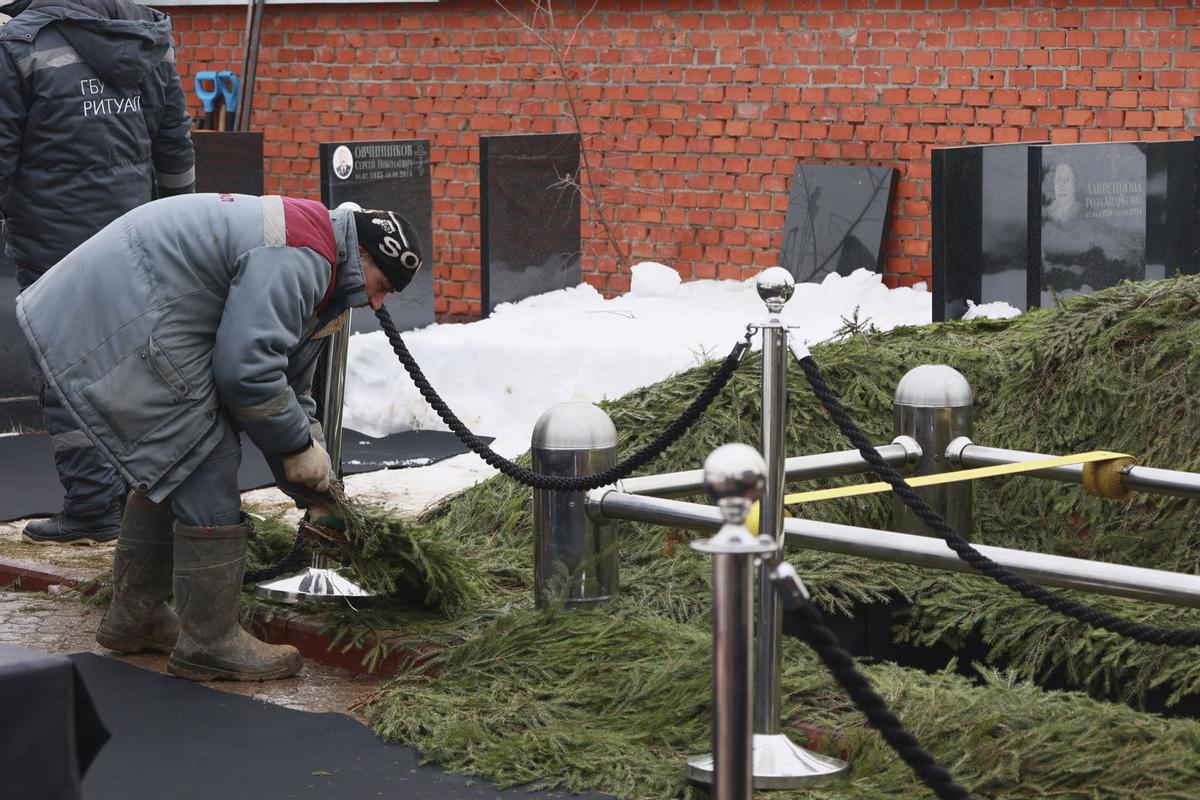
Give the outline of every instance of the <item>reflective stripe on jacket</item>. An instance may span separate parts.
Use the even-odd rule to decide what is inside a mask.
[[[127,211],[150,200],[156,184],[159,198],[194,190],[194,157],[186,102],[175,67],[170,18],[159,11],[124,0],[21,0],[6,7],[15,17],[0,28],[0,213],[7,221],[8,250],[20,270],[17,278],[24,287],[99,229]]]

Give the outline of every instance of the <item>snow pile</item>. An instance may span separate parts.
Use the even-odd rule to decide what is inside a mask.
[[[495,436],[494,450],[511,458],[528,448],[533,424],[546,409],[559,402],[611,399],[712,358],[723,358],[744,334],[747,323],[765,320],[766,311],[753,282],[702,280],[680,284],[677,273],[668,267],[648,262],[634,267],[633,290],[622,296],[607,300],[587,283],[499,306],[489,318],[467,324],[436,324],[403,336],[432,386],[467,426],[477,434]],[[876,273],[861,269],[846,277],[830,275],[821,284],[801,283],[781,316],[793,329],[791,335],[810,343],[827,339],[854,311],[880,329],[930,322],[930,296],[923,287],[888,289]],[[399,365],[383,333],[379,332],[350,337],[344,426],[377,436],[404,430],[446,430]]]
[[[1019,316],[1022,312],[1018,309],[1001,301],[976,305],[975,301],[967,300],[968,310],[963,316],[962,320],[970,320],[982,318],[1002,319]]]
[[[630,293],[638,297],[671,297],[676,294],[681,283],[681,278],[675,270],[665,265],[655,262],[642,262],[633,266],[631,270],[631,286]]]

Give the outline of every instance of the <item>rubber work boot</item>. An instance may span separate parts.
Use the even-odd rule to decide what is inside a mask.
[[[128,497],[113,560],[113,597],[96,636],[97,643],[113,650],[131,653],[149,649],[168,654],[172,651],[180,631],[179,618],[167,603],[172,587],[174,537],[172,526],[174,519],[166,503],[158,504],[141,494],[133,491]]]
[[[117,540],[120,522],[119,505],[110,514],[95,518],[77,518],[61,512],[49,518],[33,520],[26,525],[23,531],[23,539],[36,544],[61,545],[82,545],[93,546],[111,544]]]
[[[175,540],[174,592],[182,630],[166,669],[174,675],[196,681],[219,679],[247,681],[271,680],[292,676],[300,670],[302,663],[298,650],[290,645],[271,645],[261,642],[239,626],[239,605],[250,524],[209,527],[186,526],[175,521]]]

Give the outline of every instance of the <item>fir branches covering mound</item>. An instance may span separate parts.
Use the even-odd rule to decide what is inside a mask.
[[[398,519],[381,508],[347,496],[335,486],[329,494],[333,501],[329,509],[337,516],[329,522],[336,525],[335,538],[325,543],[348,563],[365,588],[387,595],[402,595],[449,616],[469,605],[478,597],[481,587],[487,583],[453,538],[437,534],[427,526]]]
[[[683,767],[687,757],[709,751],[710,638],[703,629],[637,614],[628,605],[614,613],[590,612],[543,614],[526,610],[509,615],[445,658],[434,678],[415,673],[399,678],[386,696],[368,709],[368,719],[382,737],[416,744],[428,759],[453,771],[490,777],[503,785],[559,786],[570,791],[597,789],[631,798],[705,797],[684,784]],[[875,686],[922,742],[980,797],[1185,798],[1200,786],[1200,724],[1190,720],[1170,721],[1075,694],[1047,691],[991,671],[981,674],[979,684],[950,673],[930,675],[885,664],[864,668]],[[850,755],[853,769],[851,778],[804,791],[771,793],[772,797],[879,800],[928,796],[921,784],[860,716],[812,654],[797,642],[785,642],[784,727],[803,744],[802,723],[827,732],[820,742],[808,744],[833,755]]]
[[[556,783],[638,797],[682,796],[684,757],[707,750],[709,560],[687,548],[692,532],[620,523],[621,596],[597,612],[532,612],[533,539],[529,490],[501,475],[454,498],[400,533],[448,544],[473,565],[477,591],[440,624],[398,611],[384,620],[393,631],[418,630],[444,644],[431,672],[403,675],[368,712],[377,732],[416,746],[440,764],[507,783]],[[984,664],[968,676],[923,673],[882,663],[869,669],[879,688],[926,746],[980,797],[1193,797],[1200,791],[1197,724],[1133,710],[1150,695],[1169,704],[1200,693],[1200,659],[1194,651],[1150,647],[1091,631],[1022,600],[984,578],[793,549],[787,555],[826,612],[897,599],[911,608],[893,631],[895,638],[967,649]],[[902,374],[921,363],[946,363],[963,372],[976,391],[974,440],[979,444],[1057,454],[1101,448],[1129,452],[1149,466],[1200,472],[1200,355],[1200,277],[1130,284],[1008,320],[946,323],[856,336],[813,348],[814,358],[861,426],[880,443],[891,440],[892,394]],[[1124,503],[1091,498],[1076,486],[1015,476],[974,484],[975,542],[1194,573],[1200,565],[1200,503],[1144,494]],[[788,641],[785,659],[785,729],[802,741],[801,724],[812,723],[827,731],[815,748],[852,760],[852,779],[793,794],[802,798],[926,797],[904,766],[864,724],[806,648]],[[755,356],[742,366],[707,414],[648,471],[694,469],[720,443],[758,441],[760,367]],[[608,403],[625,454],[648,442],[692,400],[712,372],[709,364]],[[848,448],[796,369],[789,374],[788,455]],[[814,504],[801,513],[827,521],[886,528],[891,499],[878,494]],[[1079,594],[1082,600],[1138,620],[1179,627],[1200,625],[1194,611]],[[1125,699],[1135,708],[1038,687],[1048,679],[1095,696]]]

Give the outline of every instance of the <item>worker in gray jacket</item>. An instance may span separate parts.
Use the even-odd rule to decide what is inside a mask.
[[[16,265],[18,285],[24,289],[79,244],[125,212],[153,198],[194,191],[194,157],[185,100],[175,68],[170,19],[162,13],[129,0],[18,0],[0,8],[13,19],[0,27],[0,209],[9,256]],[[119,475],[76,427],[52,391],[40,398],[66,500],[62,512],[50,519],[33,521],[25,528],[26,539],[42,543],[94,543],[115,539],[126,488]]]
[[[67,256],[17,299],[17,317],[47,384],[56,391],[79,427],[134,488],[126,505],[114,559],[114,597],[96,639],[104,646],[129,653],[148,648],[171,653],[168,671],[190,679],[262,680],[293,675],[301,664],[295,648],[262,644],[238,627],[238,604],[250,528],[241,511],[237,480],[240,429],[262,450],[285,492],[307,497],[328,489],[331,470],[309,389],[322,333],[350,307],[380,305],[389,292],[403,289],[422,262],[414,228],[392,212],[329,210],[315,202],[282,197],[196,194],[151,202],[120,217]],[[175,611],[165,603],[172,591],[172,573]]]

